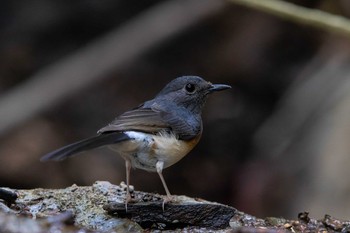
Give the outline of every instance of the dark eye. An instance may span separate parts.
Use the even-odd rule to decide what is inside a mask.
[[[188,93],[194,93],[195,89],[195,85],[190,83],[186,84],[185,88]]]

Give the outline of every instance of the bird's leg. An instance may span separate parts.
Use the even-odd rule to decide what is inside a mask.
[[[130,160],[126,159],[125,161],[126,171],[126,176],[127,190],[125,202],[125,208],[127,212],[127,206],[128,202],[130,202],[132,200],[129,187],[130,183],[130,178],[131,164]]]
[[[164,162],[162,161],[158,161],[156,164],[156,166],[157,172],[162,182],[164,188],[166,192],[167,196],[168,197],[164,198],[162,206],[164,212],[164,209],[165,203],[172,201],[173,199],[172,195],[171,195],[167,186],[164,178],[162,174],[162,171],[164,166]]]

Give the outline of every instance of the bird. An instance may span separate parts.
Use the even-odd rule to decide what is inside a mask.
[[[60,161],[67,158],[84,151],[104,146],[106,146],[115,151],[125,160],[126,174],[126,188],[125,207],[132,200],[130,192],[130,174],[131,168],[136,168],[151,172],[157,172],[167,195],[163,199],[163,211],[164,209],[164,204],[173,200],[162,173],[164,169],[176,163],[191,151],[197,144],[202,136],[203,126],[201,115],[203,107],[209,95],[214,92],[225,90],[232,87],[225,84],[213,84],[198,76],[182,76],[174,79],[167,84],[154,98],[143,103],[135,108],[125,112],[118,116],[106,126],[100,129],[95,136],[70,144],[44,155],[40,161]]]

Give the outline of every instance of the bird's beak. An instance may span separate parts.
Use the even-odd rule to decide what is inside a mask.
[[[209,93],[216,92],[216,91],[220,91],[228,89],[232,88],[231,87],[231,86],[223,84],[211,84],[211,85],[208,90],[209,90]]]

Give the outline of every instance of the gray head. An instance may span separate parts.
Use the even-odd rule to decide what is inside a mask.
[[[222,84],[213,84],[197,76],[184,76],[176,78],[169,83],[160,91],[156,97],[156,99],[162,99],[167,101],[171,101],[175,104],[179,106],[184,107],[190,110],[195,113],[200,113],[209,93],[210,94],[214,92],[224,90],[232,87],[231,86]]]

